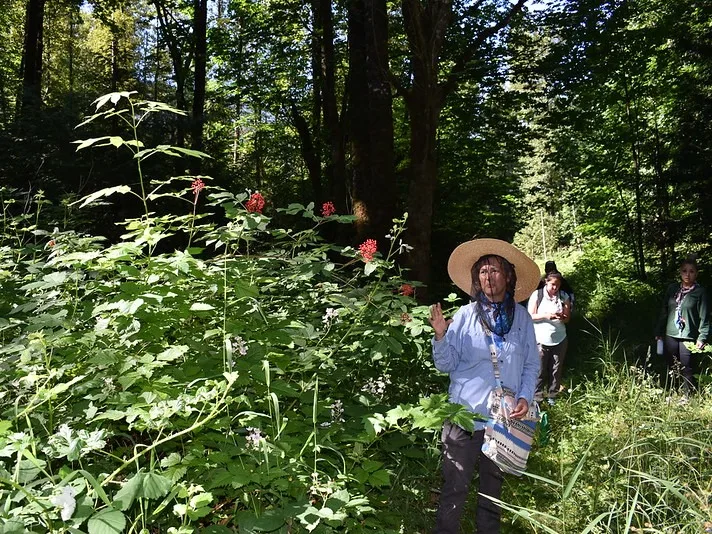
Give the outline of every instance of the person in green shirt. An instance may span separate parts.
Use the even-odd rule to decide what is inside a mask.
[[[656,339],[663,340],[663,352],[669,369],[680,367],[683,380],[682,386],[686,395],[696,390],[695,371],[695,360],[694,356],[684,343],[693,342],[699,350],[706,345],[709,332],[708,305],[706,290],[697,282],[698,266],[695,257],[689,256],[681,263],[680,270],[681,283],[671,284],[667,289],[658,321],[656,331]]]

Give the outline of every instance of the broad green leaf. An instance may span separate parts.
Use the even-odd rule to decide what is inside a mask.
[[[385,470],[379,470],[370,474],[368,478],[368,482],[373,485],[377,487],[388,486],[390,485],[390,474]]]
[[[119,510],[123,511],[127,510],[138,496],[142,486],[144,473],[140,472],[123,484],[123,485],[116,494],[114,498],[114,504]]]
[[[80,200],[69,205],[73,206],[81,201],[80,208],[92,203],[99,199],[104,197],[108,197],[116,193],[122,194],[131,193],[131,188],[125,185],[117,186],[100,190],[89,195]]]
[[[403,419],[407,419],[410,415],[410,410],[403,405],[399,405],[399,406],[388,411],[385,416],[386,421],[391,425],[397,425],[399,420]]]
[[[212,507],[208,506],[198,508],[194,509],[190,509],[186,512],[190,520],[194,521],[201,518],[206,516],[212,512]]]
[[[89,534],[119,534],[123,532],[126,526],[126,519],[123,513],[117,510],[107,508],[92,516],[88,521],[88,530]]]
[[[267,510],[258,517],[254,515],[254,512],[240,512],[238,516],[239,533],[250,533],[275,532],[284,524],[289,514],[283,510]],[[313,507],[309,507],[309,511],[313,513],[317,510]]]
[[[0,420],[0,437],[5,435],[9,433],[9,432],[12,427],[12,422],[10,421],[4,420]]]
[[[367,277],[368,276],[374,272],[377,268],[377,264],[375,262],[371,261],[371,262],[366,263],[364,267],[364,273]]]
[[[78,151],[91,146],[100,142],[104,142],[109,139],[110,136],[102,136],[104,137],[94,138],[79,141],[75,141],[72,143],[78,144],[76,151]]]
[[[367,472],[372,473],[376,471],[383,466],[383,462],[371,460],[370,459],[366,459],[361,463],[361,467]]]
[[[13,519],[11,519],[6,522],[0,526],[0,534],[24,534],[29,531],[25,530],[24,521]]]
[[[93,420],[100,420],[104,419],[113,420],[119,420],[123,419],[126,415],[125,411],[115,410],[107,410],[107,411],[96,416]]]
[[[193,496],[190,500],[190,506],[196,509],[202,507],[209,505],[212,501],[213,497],[212,493],[208,492],[204,492]]]
[[[335,511],[340,509],[344,507],[351,500],[349,492],[345,489],[341,489],[334,492],[327,500],[325,504],[327,507]]]
[[[242,298],[246,297],[251,298],[255,298],[259,296],[259,288],[253,285],[248,282],[241,280],[236,280],[233,284],[233,290],[237,298]]]
[[[172,452],[169,456],[166,457],[161,460],[161,467],[166,468],[174,466],[180,464],[181,460],[180,454],[176,452]]]
[[[25,484],[35,479],[46,465],[44,460],[34,458],[31,460],[24,459],[20,461],[20,467],[18,473],[18,483]],[[29,451],[25,451],[25,454],[29,454]]]
[[[193,303],[190,308],[190,311],[206,311],[215,310],[214,306],[204,302],[196,302],[198,303]]]
[[[141,489],[138,495],[150,499],[156,499],[165,496],[170,490],[172,486],[172,482],[169,478],[154,472],[149,472],[144,475]]]
[[[175,345],[177,346],[172,346],[162,352],[156,356],[156,359],[162,361],[173,361],[183,357],[188,351],[189,347],[185,345]]]

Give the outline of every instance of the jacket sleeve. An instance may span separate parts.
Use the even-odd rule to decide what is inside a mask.
[[[530,405],[534,396],[537,381],[540,369],[540,360],[538,347],[535,336],[533,321],[529,317],[527,321],[525,340],[523,347],[524,355],[524,361],[522,373],[520,390],[518,394],[518,398],[525,398]]]
[[[669,311],[669,304],[671,289],[674,286],[668,286],[664,296],[659,315],[657,321],[655,329],[655,337],[664,337],[666,333],[666,327],[668,319]]]
[[[708,303],[707,292],[703,290],[699,303],[698,311],[699,315],[699,329],[697,341],[699,342],[706,343],[709,335],[709,328]]]
[[[467,327],[465,319],[467,315],[464,311],[465,307],[461,307],[455,314],[451,323],[442,339],[438,341],[433,337],[431,342],[433,359],[436,368],[443,372],[450,372],[456,369],[460,361],[462,346],[462,330]]]

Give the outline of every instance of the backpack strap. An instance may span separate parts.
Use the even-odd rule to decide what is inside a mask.
[[[543,299],[544,289],[543,287],[539,287],[537,291],[537,298],[535,307],[533,311],[534,314],[538,313],[538,309]]]

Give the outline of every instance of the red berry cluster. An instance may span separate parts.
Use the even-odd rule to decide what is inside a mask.
[[[334,214],[336,211],[334,204],[330,201],[328,201],[323,204],[322,209],[322,216],[324,217],[328,217]]]
[[[364,261],[368,263],[372,260],[374,256],[377,251],[377,241],[373,239],[368,239],[359,246],[359,251]]]
[[[265,205],[265,201],[263,197],[259,192],[254,192],[250,197],[246,205],[247,212],[261,213]]]
[[[415,292],[415,288],[412,285],[408,284],[402,284],[399,291],[401,295],[408,296],[413,296]]]
[[[204,182],[199,178],[198,178],[192,182],[191,187],[192,191],[196,197],[205,186]]]

